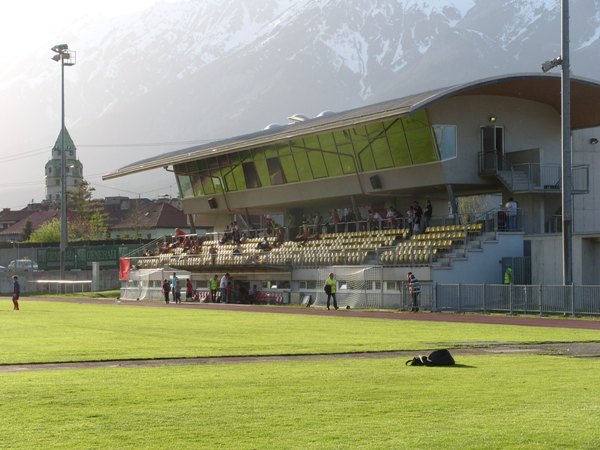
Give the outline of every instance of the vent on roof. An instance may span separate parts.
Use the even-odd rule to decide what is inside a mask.
[[[290,122],[291,123],[298,123],[306,121],[310,119],[306,116],[301,114],[293,114],[292,116],[288,117],[288,119]]]
[[[316,117],[320,118],[323,117],[327,117],[336,114],[335,112],[328,110],[327,110],[320,112]]]

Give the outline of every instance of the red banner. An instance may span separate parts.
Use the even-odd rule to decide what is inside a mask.
[[[120,258],[120,262],[119,279],[121,281],[127,281],[128,279],[128,274],[130,270],[131,266],[130,258]]]

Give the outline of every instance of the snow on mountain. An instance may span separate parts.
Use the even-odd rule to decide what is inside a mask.
[[[160,2],[145,11],[110,20],[88,20],[72,24],[64,40],[77,50],[78,64],[65,70],[67,125],[77,144],[153,143],[209,140],[259,130],[269,123],[284,123],[291,113],[314,115],[325,109],[336,111],[435,88],[506,73],[538,71],[542,61],[560,55],[560,1],[554,0],[267,0],[240,2],[236,0]],[[59,125],[57,66],[44,54],[14,58],[0,69],[0,123],[11,124],[2,144],[19,150],[35,128],[35,146],[54,143]],[[597,56],[600,52],[600,0],[571,0],[572,66],[574,74],[600,79]],[[99,151],[79,151],[84,166],[105,172],[118,166],[174,147],[158,145],[138,148],[114,146]]]

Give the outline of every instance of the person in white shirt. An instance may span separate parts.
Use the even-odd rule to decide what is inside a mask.
[[[224,303],[228,303],[228,293],[227,288],[229,281],[229,273],[227,273],[221,278],[219,288],[220,288],[221,296],[220,300]]]

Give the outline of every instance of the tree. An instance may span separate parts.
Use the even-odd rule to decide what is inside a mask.
[[[25,224],[24,228],[20,236],[20,240],[23,241],[28,241],[33,231],[33,228],[32,223],[29,219]]]
[[[68,204],[69,209],[76,216],[69,225],[69,232],[70,236],[73,228],[74,235],[73,240],[99,240],[106,239],[108,235],[108,227],[106,223],[106,215],[104,211],[104,200],[94,199],[92,195],[95,190],[86,180],[76,181],[75,187],[69,190],[67,194]]]
[[[56,242],[60,242],[61,226],[59,219],[54,219],[51,221],[47,222],[42,225],[36,230],[32,232],[29,238],[29,242],[43,243]]]

